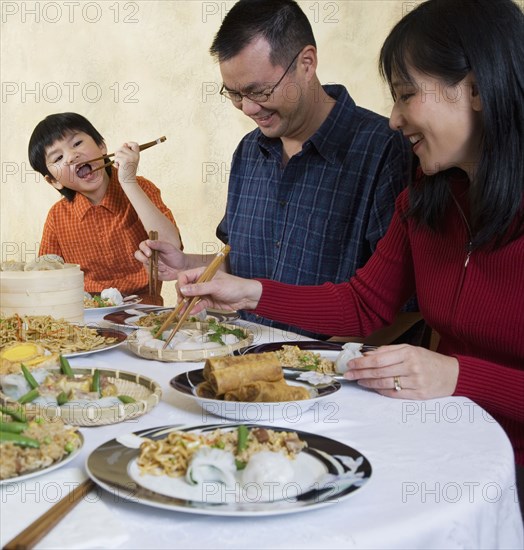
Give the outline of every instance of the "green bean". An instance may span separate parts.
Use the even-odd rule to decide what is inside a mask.
[[[61,372],[68,377],[74,377],[74,374],[72,369],[67,358],[62,355],[60,355],[60,362]]]
[[[101,395],[100,380],[100,371],[97,369],[95,369],[92,379],[91,390],[92,392],[96,392],[99,396]]]
[[[117,395],[118,399],[123,403],[127,404],[128,403],[135,403],[136,401],[133,397],[125,395]]]
[[[21,364],[21,368],[24,376],[30,387],[33,389],[37,388],[39,385],[31,373],[24,364]]]
[[[37,389],[33,389],[19,398],[18,401],[20,404],[24,404],[29,403],[35,400],[40,394],[38,390]]]
[[[24,409],[20,407],[18,407],[15,409],[0,405],[0,412],[3,414],[11,416],[14,420],[21,422],[26,422],[27,418],[26,417]]]
[[[57,404],[60,406],[64,404],[69,400],[68,396],[66,392],[62,391],[57,397]]]
[[[15,433],[5,432],[0,432],[0,443],[11,442],[15,444],[24,447],[40,448],[40,444],[38,440],[24,436]]]
[[[28,428],[28,424],[24,422],[19,422],[15,421],[11,422],[6,422],[0,421],[0,431],[3,432],[20,433],[24,431],[24,430]]]
[[[237,431],[238,436],[237,443],[237,453],[241,453],[242,451],[246,449],[249,432],[248,428],[244,425],[239,425]]]

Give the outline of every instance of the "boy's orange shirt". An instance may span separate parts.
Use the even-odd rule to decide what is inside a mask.
[[[78,263],[84,273],[84,289],[89,292],[99,292],[106,288],[113,287],[118,289],[123,295],[148,293],[148,275],[142,264],[134,259],[134,253],[138,248],[139,243],[148,237],[142,223],[118,181],[117,171],[113,168],[111,179],[106,194],[100,204],[94,205],[84,196],[78,192],[72,202],[63,199],[56,203],[50,210],[44,227],[39,254],[58,254],[68,263]],[[138,183],[158,209],[176,226],[172,213],[162,201],[160,191],[153,183],[142,177],[137,177]]]

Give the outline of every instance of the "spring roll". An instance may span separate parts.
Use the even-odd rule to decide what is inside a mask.
[[[197,385],[196,389],[196,393],[198,397],[212,399],[216,398],[216,394],[209,382],[205,381]]]
[[[283,379],[276,382],[260,381],[245,384],[224,394],[224,400],[229,401],[252,402],[279,402],[303,400],[312,398],[309,392],[306,388],[299,386],[290,386]]]
[[[250,382],[260,381],[273,382],[283,379],[283,375],[282,368],[278,365],[250,364],[246,365],[239,365],[218,370],[210,374],[208,381],[218,397],[219,396]]]
[[[210,358],[206,360],[203,371],[203,376],[207,381],[212,372],[226,368],[234,367],[238,365],[261,364],[271,364],[280,366],[280,362],[276,353],[272,352],[266,352],[268,353],[251,354],[240,356],[230,356]]]

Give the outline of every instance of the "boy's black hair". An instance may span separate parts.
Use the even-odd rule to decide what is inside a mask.
[[[305,14],[294,0],[239,0],[227,14],[214,38],[209,52],[220,62],[226,61],[234,57],[257,37],[265,37],[271,48],[270,60],[273,65],[287,66],[294,56],[306,46],[311,45],[317,47],[311,26]]]
[[[76,113],[68,112],[49,115],[37,124],[30,138],[29,142],[28,151],[29,161],[33,169],[45,176],[53,177],[49,171],[45,161],[46,149],[52,145],[58,140],[63,139],[72,132],[79,131],[88,134],[95,142],[99,146],[104,144],[104,138],[85,117]],[[72,201],[76,195],[76,191],[64,187],[58,191],[68,200]],[[106,168],[107,173],[111,176],[111,168]]]
[[[523,209],[524,179],[524,14],[516,3],[509,0],[428,0],[409,13],[397,23],[382,46],[379,64],[381,73],[389,84],[395,100],[392,82],[396,76],[411,82],[410,68],[438,78],[448,85],[457,85],[472,71],[482,103],[482,140],[475,180],[470,187],[470,203],[473,228],[473,249],[488,245],[500,246],[524,233],[524,213]],[[449,198],[448,180],[454,168],[432,175],[424,175],[422,185],[410,185],[411,213],[414,219],[434,229],[438,229]]]

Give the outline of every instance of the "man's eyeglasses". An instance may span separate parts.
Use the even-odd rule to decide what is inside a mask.
[[[280,84],[293,65],[302,50],[300,50],[294,57],[279,80],[270,90],[261,92],[249,92],[244,94],[233,90],[228,90],[223,84],[219,93],[230,100],[235,103],[240,103],[245,98],[246,98],[253,102],[260,103],[267,102],[276,89]]]

